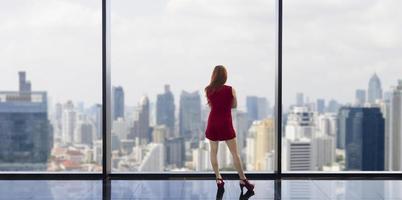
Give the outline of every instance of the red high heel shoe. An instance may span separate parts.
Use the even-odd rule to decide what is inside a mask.
[[[224,186],[224,182],[222,178],[216,178],[217,187],[220,189],[222,189]]]
[[[246,179],[241,180],[245,183],[239,183],[241,190],[242,191],[243,191],[243,187],[246,187],[247,189],[247,190],[251,191],[253,190],[255,185],[251,183]]]

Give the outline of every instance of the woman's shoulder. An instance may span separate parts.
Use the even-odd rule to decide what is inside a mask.
[[[225,84],[224,87],[228,88],[232,88],[232,86],[228,85]]]

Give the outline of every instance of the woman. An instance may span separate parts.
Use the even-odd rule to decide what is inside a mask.
[[[249,190],[254,190],[254,184],[251,184],[247,179],[243,171],[242,166],[237,148],[236,135],[233,127],[231,113],[231,108],[237,108],[237,102],[235,90],[231,86],[225,85],[227,78],[227,72],[224,66],[219,65],[214,68],[211,78],[210,84],[205,89],[206,96],[211,109],[206,130],[206,136],[210,141],[210,147],[211,151],[210,154],[211,164],[216,176],[216,181],[218,188],[224,188],[224,182],[220,174],[218,165],[217,154],[219,141],[225,141],[232,155],[234,166],[239,174],[241,191],[245,187]]]

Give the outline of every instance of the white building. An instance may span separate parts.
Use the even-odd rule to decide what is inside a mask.
[[[73,143],[74,139],[74,134],[75,128],[77,121],[77,114],[75,110],[74,111],[74,106],[71,101],[70,101],[66,103],[63,108],[62,119],[62,141],[64,144],[68,144]]]
[[[138,171],[143,171],[160,172],[164,170],[164,162],[165,158],[164,151],[164,145],[162,144],[151,143],[147,145],[147,152],[139,167],[138,166]]]
[[[212,167],[210,163],[210,156],[209,145],[207,141],[205,140],[204,140],[200,142],[200,144],[199,148],[195,149],[192,150],[192,152],[193,166],[195,171],[207,171],[211,170]]]
[[[283,152],[283,157],[282,159],[286,162],[283,162],[283,167],[285,171],[308,171],[315,170],[314,166],[315,164],[313,153],[312,143],[311,139],[307,138],[300,138],[295,140],[291,139],[285,139],[284,141]]]
[[[112,128],[112,133],[118,136],[120,140],[127,139],[128,139],[129,129],[129,125],[127,121],[122,118],[118,118],[118,119],[113,121]]]
[[[322,137],[317,137],[313,139],[312,140],[312,144],[314,160],[314,169],[316,169],[320,170],[325,166],[331,166],[335,163],[336,157],[335,155],[336,145],[334,137],[330,136],[320,136]]]
[[[291,139],[293,140],[299,138],[305,137],[310,139],[314,137],[315,130],[314,119],[314,113],[311,111],[306,107],[293,107],[289,112],[285,129],[285,136],[287,139]]]

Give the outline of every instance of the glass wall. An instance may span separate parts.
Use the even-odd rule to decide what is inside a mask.
[[[396,0],[374,1],[286,0],[284,4],[283,34],[283,100],[284,106],[282,163],[284,171],[325,171],[329,172],[346,171],[401,171],[401,166],[401,99],[402,89],[401,72],[402,60],[400,55],[402,51],[401,28],[402,16],[398,9],[402,6],[401,2]]]
[[[209,160],[209,142],[205,138],[205,128],[209,112],[204,91],[215,65],[225,65],[228,71],[228,84],[236,89],[238,97],[238,108],[232,110],[233,124],[236,130],[238,145],[245,168],[249,171],[273,171],[275,154],[273,109],[274,101],[275,55],[275,36],[276,30],[275,1],[206,0],[186,1],[172,0],[168,1],[125,0],[112,2],[112,100],[112,171],[117,172],[127,172],[150,171],[157,172],[170,171],[211,171]],[[222,170],[234,170],[230,153],[225,144],[221,143],[219,149],[219,164]]]
[[[46,0],[38,1],[22,0],[20,1],[2,1],[0,9],[0,52],[1,58],[0,89],[0,171],[21,171],[82,172],[100,172],[102,168],[101,113],[101,89],[102,85],[101,72],[101,2],[94,0],[79,1],[75,0]]]

